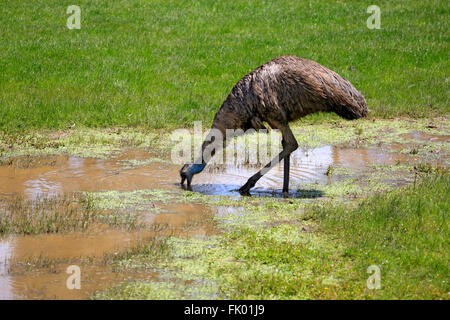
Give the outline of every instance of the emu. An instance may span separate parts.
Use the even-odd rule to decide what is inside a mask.
[[[269,163],[262,169],[252,176],[248,180],[239,190],[241,194],[248,195],[250,190],[264,174],[279,162],[284,160],[283,192],[287,195],[289,188],[289,178],[290,154],[298,148],[298,144],[289,126],[289,122],[294,121],[309,114],[317,112],[333,112],[346,119],[356,119],[367,116],[368,111],[367,104],[362,94],[346,79],[316,62],[293,56],[280,56],[260,66],[243,77],[233,88],[214,117],[210,132],[202,144],[202,155],[192,164],[186,164],[180,169],[181,185],[187,180],[187,186],[190,188],[193,175],[200,173],[206,165],[207,161],[203,156],[204,152],[208,147],[213,157],[216,149],[225,147],[225,141],[216,141],[212,133],[214,129],[220,131],[225,140],[226,134],[226,129],[253,129],[257,130],[266,128],[263,122],[267,122],[272,129],[278,129],[282,136],[282,151]]]

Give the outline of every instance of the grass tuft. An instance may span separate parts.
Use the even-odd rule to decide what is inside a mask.
[[[0,207],[0,235],[9,234],[14,234],[31,235],[49,233],[67,233],[79,231],[86,231],[95,225],[105,224],[114,227],[132,229],[138,227],[137,216],[119,215],[112,213],[106,213],[95,208],[91,197],[76,193],[73,194],[66,194],[49,197],[43,197],[32,200],[26,200],[20,196],[15,197],[11,199],[5,199],[6,203]]]

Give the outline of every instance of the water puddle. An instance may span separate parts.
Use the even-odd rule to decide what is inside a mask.
[[[326,173],[330,166],[348,168],[354,170],[362,170],[369,165],[391,165],[404,161],[408,158],[404,154],[387,152],[379,149],[367,149],[347,148],[332,146],[326,146],[318,148],[306,150],[298,148],[291,156],[290,181],[301,184],[303,183],[307,184],[314,183],[325,184],[332,183]],[[247,166],[238,167],[216,166],[216,167],[208,165],[202,173],[194,177],[192,191],[210,195],[228,195],[239,196],[237,189],[244,184],[250,176],[257,172],[260,168],[250,168]],[[282,162],[262,177],[251,191],[251,196],[283,196],[281,191],[284,175]],[[295,197],[299,194],[290,189],[290,196]]]
[[[14,235],[0,239],[0,299],[86,299],[94,291],[108,288],[130,280],[150,280],[156,278],[157,273],[152,271],[112,272],[110,268],[99,263],[97,258],[101,258],[106,254],[117,254],[139,242],[153,236],[200,237],[210,236],[217,233],[209,218],[212,214],[211,210],[204,206],[193,204],[177,204],[165,206],[162,214],[145,215],[147,228],[130,231],[110,229],[90,233],[50,234],[23,236]],[[48,260],[61,261],[52,271],[37,270],[16,274],[9,269],[14,263],[37,257],[42,257]],[[88,257],[89,263],[81,263],[80,267],[82,274],[82,290],[68,290],[65,280],[70,276],[66,272],[66,268],[72,264],[79,264],[77,260]]]
[[[127,191],[156,188],[162,188],[166,189],[175,188],[174,183],[178,178],[177,166],[168,166],[158,162],[151,163],[145,166],[123,170],[124,165],[122,161],[127,159],[132,160],[139,159],[136,154],[142,156],[143,152],[138,153],[134,151],[122,154],[119,158],[106,160],[100,159],[80,158],[68,156],[56,156],[54,162],[44,166],[28,168],[17,167],[15,163],[9,166],[0,166],[0,194],[22,194],[26,197],[32,199],[41,194],[52,195],[68,192],[83,191],[106,191],[110,190]]]
[[[67,278],[71,275],[66,273],[67,268],[70,264],[61,264],[50,271],[44,270],[37,270],[23,274],[4,276],[0,275],[0,299],[5,299],[9,300],[18,299],[51,299],[64,300],[68,299],[72,300],[87,299],[95,291],[107,289],[128,281],[141,280],[150,281],[156,278],[156,273],[147,270],[144,272],[140,271],[131,273],[117,272],[111,271],[109,267],[100,265],[85,265],[81,266],[81,289],[68,289],[66,284]]]
[[[413,132],[399,135],[404,139],[434,142],[449,142],[450,140],[450,135],[439,135],[431,134],[419,131],[413,131]]]

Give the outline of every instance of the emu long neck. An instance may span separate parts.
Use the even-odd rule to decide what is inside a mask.
[[[206,165],[209,161],[220,149],[225,147],[226,141],[226,130],[219,124],[214,121],[209,133],[205,139],[202,144],[201,150],[201,154],[197,156],[195,163],[200,164]]]

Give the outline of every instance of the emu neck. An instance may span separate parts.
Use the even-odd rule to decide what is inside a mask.
[[[202,144],[201,151],[201,155],[198,156],[195,162],[197,164],[202,164],[204,167],[216,153],[216,152],[225,147],[226,139],[226,129],[225,131],[221,125],[217,126],[215,121],[212,126],[210,131],[206,137]]]

